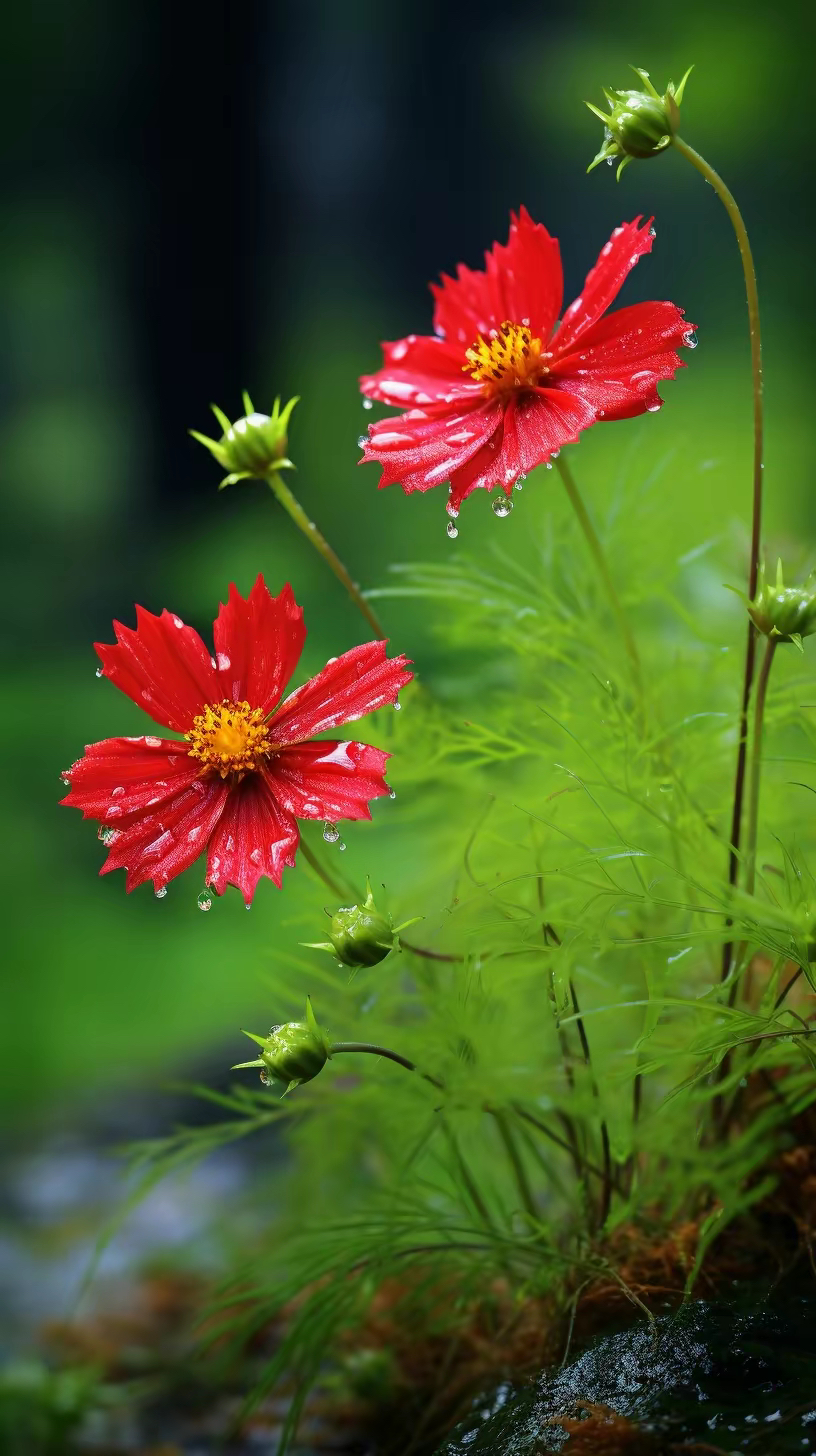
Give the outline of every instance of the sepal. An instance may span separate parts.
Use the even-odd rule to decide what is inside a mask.
[[[386,958],[399,943],[399,933],[423,917],[415,917],[395,927],[391,916],[376,906],[370,884],[367,879],[365,901],[361,904],[338,908],[332,915],[328,942],[303,943],[311,948],[324,950],[336,956],[341,963],[354,969],[376,965]]]
[[[775,583],[768,581],[764,564],[760,567],[755,597],[751,601],[743,592],[737,592],[746,604],[748,612],[758,631],[770,639],[794,645],[803,652],[803,638],[816,632],[816,571],[812,572],[803,584],[796,586],[785,586],[781,558],[777,563]]]
[[[220,483],[219,489],[246,478],[268,478],[271,473],[295,467],[287,455],[287,433],[291,414],[299,398],[294,396],[282,409],[279,398],[275,400],[271,415],[255,412],[250,395],[245,390],[242,397],[246,414],[232,423],[217,405],[210,406],[222,430],[221,440],[214,440],[194,430],[189,431],[190,435],[207,449],[227,473]]]
[[[236,1064],[233,1069],[261,1067],[261,1080],[266,1086],[275,1081],[284,1084],[284,1095],[317,1076],[331,1056],[330,1043],[324,1030],[319,1026],[310,1001],[307,996],[305,1020],[298,1022],[291,1022],[273,1028],[266,1038],[244,1030],[245,1035],[261,1047],[261,1055],[252,1061]]]
[[[680,113],[679,108],[692,66],[688,69],[679,85],[669,82],[665,93],[661,96],[652,83],[647,72],[641,68],[631,67],[642,83],[643,89],[603,90],[610,111],[606,112],[589,102],[585,103],[589,109],[603,124],[605,129],[603,144],[587,169],[588,173],[603,161],[612,163],[615,158],[621,158],[617,171],[618,181],[625,168],[633,158],[646,159],[657,155],[670,146],[679,125]]]

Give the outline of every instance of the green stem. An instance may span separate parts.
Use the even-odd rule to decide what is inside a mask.
[[[534,1199],[521,1156],[505,1114],[497,1109],[493,1115],[512,1169],[518,1192],[525,1210],[535,1225],[540,1222],[540,1214]]]
[[[385,640],[387,635],[372,608],[340,559],[315,524],[311,521],[290,489],[283,480],[277,470],[265,477],[276,498],[299,529],[315,548],[340,582],[379,640]]]
[[[326,869],[320,860],[309,847],[304,838],[300,837],[299,852],[330,891],[341,899],[346,899],[347,891]]]
[[[619,597],[601,544],[585,506],[572,473],[562,453],[556,459],[556,465],[602,581],[619,628],[631,665],[636,685],[640,689],[642,681],[640,658],[632,631]]]
[[[761,778],[763,728],[768,685],[777,643],[776,638],[768,637],[757,682],[754,713],[754,721],[749,772],[748,819],[745,879],[745,888],[748,894],[754,894]]]
[[[672,144],[713,187],[725,208],[735,233],[743,269],[749,321],[753,389],[753,464],[751,550],[749,569],[748,594],[752,600],[756,593],[761,543],[763,493],[763,388],[759,302],[755,267],[745,224],[735,199],[723,180],[704,158],[676,135]],[[748,713],[756,660],[756,630],[749,620],[745,655],[729,856],[729,883],[734,887],[738,879],[746,764]],[[732,943],[723,946],[722,978],[726,979],[731,970]]]

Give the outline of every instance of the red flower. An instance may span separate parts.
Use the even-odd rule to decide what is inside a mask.
[[[299,838],[298,820],[370,819],[369,801],[389,792],[383,775],[388,753],[359,742],[314,739],[316,735],[396,701],[399,691],[411,678],[404,656],[386,659],[385,642],[375,641],[347,651],[280,703],[301,654],[306,632],[290,586],[273,598],[260,575],[245,601],[233,584],[214,624],[214,659],[195,630],[167,610],[157,617],[138,606],[136,631],[114,622],[117,645],[95,644],[104,674],[159,722],[184,738],[164,739],[154,735],[109,739],[91,746],[64,776],[72,788],[63,801],[106,826],[99,834],[111,848],[101,874],[124,866],[128,893],[150,878],[158,894],[207,849],[207,883],[221,895],[228,883],[239,887],[248,906],[263,875],[281,886],[284,867],[294,865]]]
[[[459,265],[456,280],[443,275],[441,285],[433,285],[435,336],[412,336],[383,346],[386,367],[359,382],[365,396],[407,410],[370,426],[363,459],[383,465],[380,488],[398,482],[407,494],[449,482],[451,515],[474,489],[501,486],[508,497],[516,481],[598,420],[617,420],[659,409],[658,381],[673,377],[682,363],[676,351],[683,343],[693,347],[692,327],[672,302],[639,303],[604,317],[633,265],[652,248],[653,230],[639,218],[616,229],[587,277],[583,292],[557,322],[564,297],[559,243],[523,209],[512,217],[507,246],[495,243],[482,272]]]

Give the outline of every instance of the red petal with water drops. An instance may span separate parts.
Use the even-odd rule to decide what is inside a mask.
[[[587,275],[582,293],[568,307],[552,343],[556,359],[572,349],[578,339],[598,321],[616,298],[628,274],[642,256],[651,251],[654,236],[650,219],[640,227],[642,217],[638,217],[616,229],[602,250],[597,262]]]
[[[305,743],[285,749],[271,760],[267,770],[267,776],[280,803],[295,816],[302,819],[351,820],[370,819],[369,801],[389,793],[384,777],[388,753],[365,744],[325,740]]]
[[[452,346],[437,336],[411,336],[393,343],[383,343],[384,367],[375,374],[360,377],[360,389],[365,396],[399,408],[413,408],[442,404],[455,405],[458,401],[482,397],[482,386],[463,371],[461,348]]]
[[[483,400],[480,405],[467,412],[428,413],[416,410],[395,419],[381,420],[370,427],[370,438],[365,445],[365,461],[374,460],[383,467],[380,489],[397,482],[406,493],[429,490],[447,480],[478,451],[500,426],[503,411],[500,400]]]
[[[158,617],[137,605],[137,626],[135,630],[114,622],[117,644],[94,644],[106,677],[149,714],[152,719],[175,731],[186,732],[191,727],[193,719],[208,702],[218,701],[223,695],[209,652],[198,633],[174,614],[165,611]]]
[[[76,762],[63,776],[70,781],[70,791],[61,803],[81,809],[84,818],[97,819],[115,829],[129,825],[156,805],[176,796],[180,790],[190,786],[200,773],[200,764],[188,756],[187,745],[178,741],[146,735],[136,738],[115,738],[88,745],[84,757]]]
[[[156,891],[161,892],[169,882],[192,865],[204,850],[227,804],[230,793],[228,785],[218,777],[205,780],[199,779],[172,798],[158,805],[153,813],[142,815],[127,827],[115,831],[106,861],[100,872],[106,874],[118,868],[126,868],[126,888],[128,893],[147,880],[152,880]]]
[[[278,596],[273,598],[260,574],[246,599],[241,596],[234,584],[230,586],[227,605],[222,604],[214,626],[214,638],[218,676],[220,684],[219,697],[237,701],[248,701],[251,707],[260,707],[266,715],[277,705],[299,661],[306,635],[302,609],[296,604],[291,586],[287,583]]]
[[[546,344],[558,318],[563,298],[563,278],[559,244],[543,225],[533,221],[526,209],[522,206],[517,217],[511,214],[511,223],[507,245],[495,243],[491,254],[487,255],[488,270],[495,272],[502,311],[495,321],[496,326],[507,320],[527,325],[533,334]]]
[[[565,444],[576,441],[582,430],[595,422],[595,411],[589,403],[554,389],[538,389],[519,396],[511,396],[504,415],[503,430],[461,469],[451,476],[451,495],[449,505],[456,510],[475,489],[500,486],[508,497],[519,478],[546,460]]]
[[[357,719],[395,701],[401,688],[414,676],[407,668],[408,659],[403,656],[387,659],[385,641],[374,641],[352,649],[328,664],[321,672],[290,695],[270,721],[269,734],[275,747],[302,743],[320,733]]]
[[[559,358],[554,378],[559,388],[580,395],[594,406],[597,414],[608,420],[626,418],[661,407],[656,385],[662,380],[672,379],[684,363],[677,352],[691,338],[694,326],[685,319],[682,311],[670,302],[647,302],[612,312],[582,335],[574,352]]]
[[[209,846],[206,880],[221,895],[229,883],[241,890],[247,906],[251,904],[259,879],[268,876],[280,889],[285,867],[294,865],[299,833],[296,821],[277,801],[272,787],[261,773],[249,775],[232,791]]]

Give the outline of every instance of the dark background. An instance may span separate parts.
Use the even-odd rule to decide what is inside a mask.
[[[132,622],[133,602],[171,607],[206,632],[230,578],[245,589],[260,569],[275,589],[289,576],[308,612],[311,668],[361,639],[356,618],[259,483],[217,493],[218,468],[185,432],[210,429],[209,401],[237,416],[243,386],[265,410],[276,393],[302,395],[289,436],[298,492],[364,585],[382,582],[389,562],[445,555],[443,500],[377,492],[375,469],[356,470],[356,437],[365,426],[355,378],[378,364],[378,340],[430,329],[427,281],[506,235],[508,210],[522,202],[561,239],[569,299],[616,223],[639,212],[656,213],[659,245],[627,285],[624,301],[672,296],[699,326],[701,346],[660,417],[594,432],[583,457],[589,501],[626,450],[664,459],[665,488],[677,492],[678,551],[723,533],[735,574],[744,555],[750,448],[750,381],[742,283],[732,234],[711,190],[674,154],[629,169],[619,187],[605,167],[584,176],[601,134],[582,100],[601,101],[600,86],[627,86],[629,62],[648,67],[659,87],[695,62],[683,112],[683,134],[722,170],[742,204],[754,243],[763,305],[767,365],[769,541],[801,555],[814,532],[813,343],[813,23],[809,6],[425,3],[176,4],[45,0],[9,10],[4,22],[0,303],[0,443],[4,499],[2,673],[4,1012],[0,1029],[0,1116],[15,1129],[77,1116],[90,1102],[216,1058],[267,997],[258,975],[272,966],[277,934],[299,903],[297,874],[283,896],[264,883],[249,918],[233,896],[202,917],[194,907],[201,871],[194,869],[157,905],[147,887],[126,901],[121,875],[96,878],[101,852],[92,827],[57,807],[60,773],[92,739],[145,728],[135,708],[94,677],[93,639],[109,640],[113,615]],[[441,672],[438,644],[404,607],[388,606],[395,647]],[[486,500],[470,503],[462,532],[472,550],[493,526]]]

